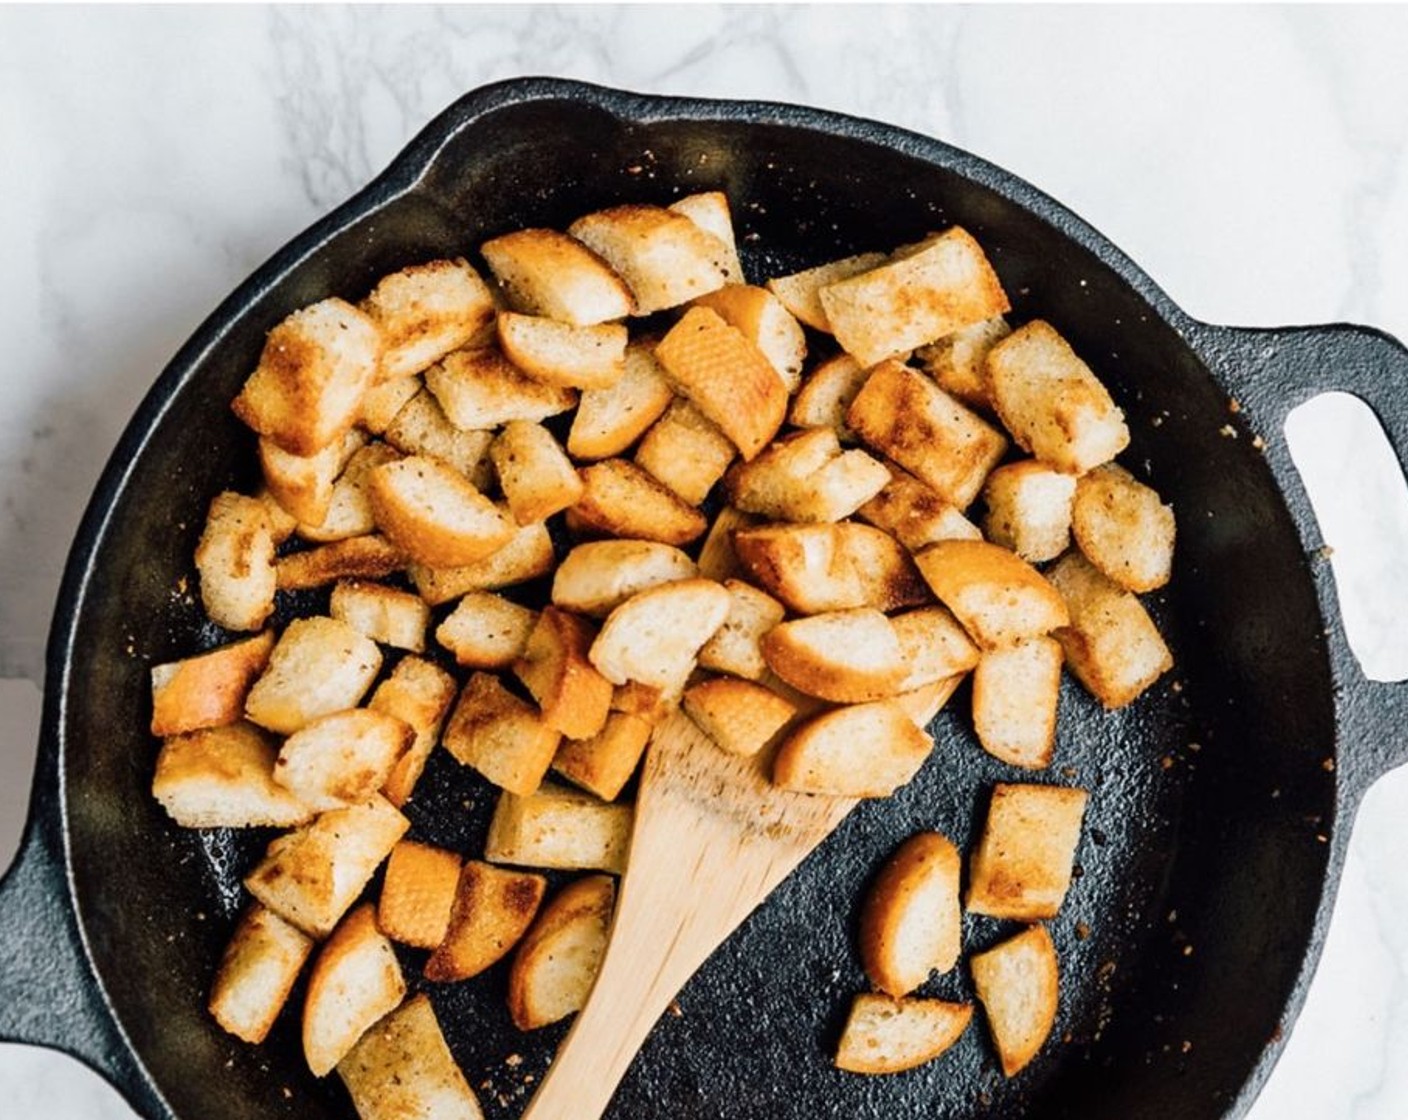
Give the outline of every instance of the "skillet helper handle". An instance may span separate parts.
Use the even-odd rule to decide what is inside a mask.
[[[1408,348],[1387,333],[1366,327],[1347,325],[1284,329],[1249,329],[1199,325],[1197,349],[1240,406],[1240,415],[1265,442],[1265,454],[1308,549],[1322,540],[1316,517],[1283,435],[1286,418],[1299,405],[1326,392],[1345,392],[1361,399],[1380,420],[1400,467],[1408,463]],[[1327,633],[1335,680],[1341,724],[1341,792],[1355,805],[1369,785],[1389,771],[1408,762],[1408,688],[1401,683],[1368,680],[1350,650],[1342,624],[1335,623]],[[1317,573],[1324,616],[1339,621],[1339,608],[1329,570]]]

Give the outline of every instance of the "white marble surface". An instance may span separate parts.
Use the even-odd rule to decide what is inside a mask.
[[[1035,182],[1107,233],[1196,317],[1260,326],[1351,319],[1408,335],[1408,8],[1035,7],[747,8],[633,6],[506,9],[0,8],[0,305],[4,406],[0,411],[0,694],[0,865],[17,839],[35,740],[43,645],[63,559],[87,495],[127,417],[166,360],[216,302],[271,251],[374,174],[423,123],[461,92],[494,78],[536,73],[578,77],[642,90],[802,101],[898,123],[964,146]],[[1256,1120],[1395,1120],[1408,1114],[1408,904],[1408,771],[1376,786],[1359,821],[1324,962],[1287,1053],[1253,1114]],[[59,1120],[130,1117],[117,1095],[64,1058],[19,1047],[0,1047],[0,1112]]]

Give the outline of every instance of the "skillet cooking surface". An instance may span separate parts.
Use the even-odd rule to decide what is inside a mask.
[[[303,1067],[295,1014],[286,1014],[266,1045],[253,1049],[218,1031],[203,1009],[210,979],[243,901],[239,883],[272,834],[194,833],[173,827],[148,794],[157,745],[147,736],[149,667],[224,640],[200,615],[190,557],[211,495],[254,485],[253,440],[227,409],[272,326],[293,309],[331,294],[357,300],[387,271],[437,256],[466,254],[486,238],[523,225],[558,226],[593,208],[720,187],[729,193],[750,280],[866,249],[887,249],[958,222],[986,247],[1014,303],[1013,320],[1049,318],[1103,379],[1127,414],[1133,443],[1120,458],[1175,506],[1180,526],[1173,584],[1146,601],[1175,654],[1176,668],[1127,711],[1109,715],[1068,679],[1063,688],[1055,764],[1030,780],[983,754],[969,728],[966,686],[934,723],[937,750],[918,778],[891,800],[864,804],[699,973],[652,1035],[616,1097],[611,1117],[785,1118],[938,1116],[1195,1118],[1224,1116],[1279,1027],[1309,949],[1326,876],[1335,803],[1333,695],[1314,582],[1284,501],[1247,428],[1178,330],[1188,323],[1115,249],[1029,187],[955,150],[892,130],[800,110],[643,99],[561,84],[518,83],[472,96],[430,128],[397,169],[293,245],[222,306],[168,371],[137,423],[154,422],[97,533],[91,579],[76,605],[63,760],[74,891],[93,961],[122,1027],[175,1115],[203,1118],[352,1116],[336,1078],[318,1084]],[[1081,785],[1092,791],[1070,896],[1051,927],[1062,966],[1061,1012],[1050,1044],[1019,1079],[1004,1081],[981,1021],[943,1059],[904,1076],[861,1078],[832,1071],[829,1062],[851,995],[867,987],[854,947],[858,901],[879,863],[909,833],[933,827],[968,851],[999,779]],[[521,1035],[508,1024],[503,965],[484,978],[430,990],[451,1045],[491,1119],[518,1115],[567,1025]],[[414,835],[467,853],[481,850],[493,792],[439,751],[408,808]],[[1016,927],[967,916],[964,958]],[[921,993],[972,999],[965,967],[929,983]],[[425,954],[402,955],[414,989]],[[409,191],[421,159],[435,161]]]

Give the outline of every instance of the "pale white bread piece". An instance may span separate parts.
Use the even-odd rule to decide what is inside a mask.
[[[1001,783],[995,787],[980,840],[972,854],[966,907],[969,912],[1000,918],[1032,921],[1052,918],[1058,913],[1069,887],[1088,794],[1082,789],[1043,785]]]
[[[270,331],[257,365],[231,406],[241,421],[292,455],[311,456],[337,441],[356,423],[363,394],[378,378],[383,346],[380,330],[369,316],[341,299],[330,298],[295,311]]]
[[[896,695],[893,699],[906,713],[914,724],[922,730],[927,729],[929,724],[943,708],[962,682],[967,674],[956,674],[951,677],[938,680]]]
[[[901,355],[962,328],[1010,310],[1010,304],[998,278],[979,244],[962,228],[954,227],[894,253],[889,260],[870,270],[820,287],[818,294],[833,333],[843,349],[867,366]]]
[[[275,563],[277,585],[280,590],[293,591],[323,586],[343,578],[379,579],[404,570],[410,561],[404,552],[379,534],[370,533],[331,542],[282,556]]]
[[[805,694],[838,703],[856,703],[887,698],[900,692],[910,669],[891,620],[875,608],[856,608],[847,610],[821,613],[780,623],[761,637],[760,648],[768,667],[783,680]]]
[[[620,459],[607,459],[584,468],[579,472],[585,487],[583,494],[568,512],[577,527],[611,536],[653,540],[676,546],[686,544],[702,535],[707,528],[707,520],[702,513],[636,464]]]
[[[774,293],[765,288],[738,283],[731,283],[693,301],[694,306],[708,307],[737,329],[764,354],[779,376],[790,395],[798,390],[807,350],[805,335],[799,322],[786,308]]]
[[[1034,925],[987,951],[974,954],[970,963],[977,995],[983,1006],[1005,1076],[1013,1077],[1029,1064],[1041,1049],[1051,1032],[1059,1005],[1059,976],[1057,956],[1049,934],[1043,925]]]
[[[723,506],[716,513],[700,548],[698,560],[698,575],[721,582],[727,579],[744,574],[744,569],[736,554],[733,543],[733,535],[736,530],[757,525],[761,519],[728,506]]]
[[[982,748],[1007,764],[1027,769],[1042,769],[1050,764],[1054,750],[1063,655],[1060,644],[1052,637],[1036,637],[984,653],[973,674],[972,703],[973,726]]]
[[[1136,596],[1102,574],[1080,552],[1072,551],[1058,561],[1046,574],[1069,610],[1069,623],[1052,634],[1062,645],[1067,666],[1082,684],[1109,710],[1129,704],[1173,666],[1173,657],[1145,607]]]
[[[409,799],[439,738],[439,732],[457,692],[457,683],[450,674],[430,661],[411,655],[402,658],[389,676],[378,685],[367,704],[370,709],[390,715],[409,725],[415,731],[412,744],[397,761],[383,787],[382,793],[393,805],[400,807]]]
[[[342,472],[335,481],[325,517],[318,524],[299,522],[297,534],[305,540],[325,543],[367,535],[377,529],[370,491],[372,474],[377,468],[400,459],[400,452],[382,441],[373,441],[361,447],[350,457]]]
[[[425,978],[433,982],[459,981],[478,975],[508,954],[528,929],[542,901],[546,888],[546,879],[541,875],[498,867],[480,860],[466,860],[461,869],[445,937],[427,960],[424,971]]]
[[[930,754],[932,741],[893,699],[839,707],[810,719],[788,735],[774,757],[772,778],[777,786],[798,792],[860,798],[887,797],[914,777]]]
[[[277,579],[274,566],[275,546],[270,518],[264,502],[225,490],[210,502],[204,527],[194,554],[202,603],[209,619],[226,630],[249,631],[261,629],[273,611]]]
[[[765,286],[776,295],[788,311],[802,323],[819,331],[831,333],[832,327],[819,295],[820,289],[829,285],[871,270],[883,263],[886,258],[884,253],[868,252],[832,261],[794,273],[769,279]]]
[[[876,993],[862,993],[855,997],[839,1044],[835,1062],[837,1068],[848,1072],[871,1075],[899,1073],[937,1059],[961,1037],[972,1018],[972,1006],[933,999],[896,999]]]
[[[849,517],[884,488],[891,476],[888,468],[861,449],[842,450],[833,428],[811,428],[773,444],[750,462],[741,464],[730,470],[727,481],[730,503],[738,509],[774,520],[797,522],[834,522]]]
[[[536,790],[551,762],[561,734],[546,724],[538,707],[509,691],[496,675],[478,672],[470,676],[443,731],[442,744],[459,762],[476,770],[487,779],[502,788],[526,795]]]
[[[366,443],[366,434],[353,428],[341,438],[311,456],[291,455],[267,438],[261,437],[258,442],[258,455],[262,476],[268,492],[285,512],[294,518],[297,523],[320,524],[326,517],[333,498],[334,483],[353,454]]]
[[[825,427],[832,429],[841,442],[854,443],[857,438],[845,421],[848,409],[869,377],[870,369],[862,366],[851,356],[843,353],[822,361],[808,374],[793,398],[788,415],[789,424],[803,428]]]
[[[390,776],[395,764],[415,740],[414,728],[394,716],[362,707],[317,717],[289,736],[283,743],[274,766],[274,779],[317,812],[363,802],[379,791]]]
[[[856,511],[860,519],[893,535],[910,551],[916,552],[937,541],[949,539],[982,539],[982,531],[955,506],[944,499],[929,486],[891,463],[891,480],[877,495]]]
[[[365,392],[361,400],[357,423],[360,428],[373,435],[383,435],[392,424],[403,408],[418,394],[423,391],[423,381],[418,377],[401,377],[374,385]]]
[[[428,996],[422,993],[414,996],[369,1028],[336,1068],[362,1120],[484,1120],[478,1101],[447,1045]]]
[[[519,525],[542,521],[572,505],[580,499],[585,486],[566,453],[551,432],[538,423],[527,421],[511,421],[503,427],[490,448],[490,456],[507,505]]]
[[[1072,514],[1072,527],[1077,543],[1085,557],[1106,576],[1132,592],[1149,592],[1167,584],[1171,574],[1176,527],[1173,508],[1163,503],[1158,493],[1113,462],[1090,470],[1077,481]]]
[[[900,691],[910,691],[967,672],[978,663],[979,651],[961,625],[944,606],[919,608],[892,616],[889,621],[901,648],[907,672],[899,686]]]
[[[594,870],[617,874],[624,872],[630,841],[633,807],[630,803],[605,802],[594,795],[545,782],[534,795],[523,797],[504,791],[497,803],[485,844],[485,859],[495,863],[563,870]]]
[[[502,310],[497,318],[497,338],[504,355],[523,372],[545,384],[577,389],[611,387],[623,374],[628,332],[624,324],[614,323],[576,326],[549,318]]]
[[[809,525],[771,524],[736,530],[733,537],[734,549],[746,574],[796,613],[809,614],[867,606],[884,612],[929,603],[933,598],[906,550],[892,536],[872,526],[848,522]]]
[[[251,721],[282,735],[292,734],[317,717],[357,706],[381,668],[382,656],[376,643],[341,621],[318,616],[292,620],[279,637],[265,669],[252,686],[245,700],[245,716]]]
[[[731,263],[728,246],[684,215],[654,205],[633,204],[614,207],[583,216],[570,225],[567,232],[605,260],[630,289],[637,315],[646,315],[682,304],[695,297],[722,286],[727,280],[727,266]]]
[[[559,1021],[582,1008],[595,980],[606,945],[615,903],[615,881],[609,876],[595,873],[567,884],[544,906],[516,950],[508,976],[508,1007],[516,1028],[529,1031]]]
[[[986,366],[987,355],[993,346],[1011,333],[1011,328],[1004,316],[997,315],[962,328],[918,349],[913,356],[916,363],[946,391],[973,408],[992,409],[991,389]]]
[[[710,739],[727,753],[745,757],[756,755],[798,713],[795,705],[763,684],[733,677],[715,677],[692,685],[683,693],[682,706],[685,712]]]
[[[929,546],[914,556],[917,567],[940,601],[948,607],[978,645],[986,649],[1011,644],[1022,639],[1044,634],[1068,623],[1069,617],[1061,596],[1044,576],[1010,550],[985,541],[945,540]]]
[[[1060,472],[1037,460],[1029,459],[1009,463],[994,470],[984,484],[983,497],[986,506],[983,527],[987,539],[1012,550],[1029,563],[1039,563],[1055,559],[1069,547],[1073,504],[1077,481],[1074,476]]]
[[[678,397],[641,440],[634,458],[636,463],[690,505],[701,504],[736,456],[736,450],[731,440],[693,405]]]
[[[347,914],[320,950],[311,967],[303,1011],[302,1035],[305,1057],[314,1076],[321,1077],[332,1071],[368,1028],[401,1003],[407,988],[392,944],[377,927],[373,905],[365,902]]]
[[[866,892],[860,913],[859,950],[866,975],[877,989],[899,999],[928,981],[932,972],[946,973],[957,964],[961,947],[962,917],[960,898],[961,856],[951,841],[937,832],[923,831],[910,836],[888,859]]]
[[[621,455],[655,423],[674,399],[674,392],[654,356],[655,340],[637,339],[627,344],[621,377],[608,388],[583,390],[573,419],[566,446],[569,454],[579,459],[595,460]]]
[[[634,680],[677,695],[694,668],[700,647],[718,630],[728,616],[732,601],[728,592],[717,582],[694,578],[648,588],[620,604],[608,616],[590,651],[590,660],[606,679],[619,686]]]
[[[606,801],[614,801],[634,773],[648,743],[654,724],[652,720],[633,711],[609,711],[605,724],[597,734],[585,739],[562,739],[553,760],[552,769],[570,782]]]
[[[729,612],[723,623],[699,651],[698,667],[753,680],[760,680],[768,669],[760,645],[762,637],[785,618],[786,608],[769,594],[740,580],[726,579],[721,582],[731,597]]]
[[[364,635],[380,643],[413,652],[422,652],[425,647],[425,632],[429,622],[429,607],[418,595],[383,584],[356,580],[344,580],[335,585],[330,597],[329,612],[333,618],[347,623]]]
[[[432,457],[442,461],[469,480],[479,489],[487,488],[491,480],[488,453],[494,436],[490,431],[460,429],[451,422],[432,393],[422,388],[405,404],[385,430],[385,441],[403,454]]]
[[[380,865],[411,825],[407,818],[384,797],[374,796],[366,804],[327,811],[312,821],[271,841],[262,860],[245,878],[243,883],[257,901],[317,939],[327,936],[366,886]]]
[[[474,341],[492,323],[495,310],[493,293],[478,272],[464,259],[441,259],[411,266],[383,277],[360,306],[379,327],[384,344],[380,370],[381,380],[399,379],[417,374],[450,352]]]
[[[965,510],[978,494],[989,472],[1001,459],[1008,445],[1005,435],[915,369],[893,360],[878,365],[848,408],[846,422],[862,440],[932,488],[946,502]]]
[[[731,210],[727,197],[722,191],[706,191],[682,197],[669,205],[668,209],[687,217],[707,233],[713,236],[723,245],[725,252],[719,262],[722,267],[728,284],[740,285],[745,283],[744,274],[738,255]]]
[[[154,665],[151,670],[152,714],[149,729],[155,737],[164,737],[234,723],[242,718],[246,694],[255,679],[264,671],[275,642],[275,632],[267,630],[256,635],[219,646],[206,652],[175,661]]]
[[[546,575],[552,571],[555,555],[550,534],[545,523],[540,522],[518,527],[506,543],[491,555],[472,564],[443,568],[410,563],[407,570],[417,590],[430,605],[436,606],[458,598],[472,591],[502,589]]]
[[[513,666],[513,671],[539,704],[543,721],[548,727],[571,739],[587,739],[603,730],[610,709],[613,686],[590,662],[587,655],[597,634],[595,625],[582,617],[549,604],[540,613],[523,651]]]
[[[752,459],[777,434],[785,418],[788,401],[787,386],[759,347],[709,307],[692,306],[656,345],[655,357],[676,391],[687,398],[733,442],[745,459]]]
[[[514,522],[462,475],[440,460],[424,456],[409,456],[376,468],[370,476],[369,494],[377,528],[417,563],[438,567],[452,567],[479,562],[502,547],[513,536]]]
[[[537,620],[537,612],[491,592],[470,592],[464,596],[436,630],[435,636],[439,644],[451,652],[459,666],[478,669],[507,669],[522,652]]]
[[[513,310],[578,326],[586,326],[624,318],[634,311],[629,289],[606,262],[573,237],[552,229],[530,228],[511,232],[482,243],[480,251]]]
[[[280,1013],[315,943],[310,937],[259,904],[255,902],[246,908],[225,949],[210,992],[208,1010],[224,1030],[251,1044],[262,1044]]]
[[[519,369],[495,345],[453,351],[425,372],[425,384],[454,426],[467,430],[493,429],[511,420],[539,421],[569,410],[577,403],[576,390],[539,381]]]
[[[554,573],[551,595],[553,603],[562,608],[593,617],[605,617],[616,607],[639,592],[658,585],[695,577],[698,573],[695,562],[679,548],[652,540],[612,539],[579,544],[568,553]]]
[[[382,933],[394,941],[424,949],[434,949],[442,942],[448,927],[462,864],[460,856],[450,850],[403,838],[392,851],[387,861],[377,907],[377,924]]]
[[[1129,443],[1129,433],[1123,415],[1098,377],[1049,323],[1036,319],[1013,332],[989,351],[987,366],[994,408],[1016,443],[1037,458],[1066,473],[1081,474],[1116,457]]]
[[[189,828],[291,827],[309,821],[316,810],[297,794],[274,781],[275,743],[260,729],[246,722],[235,723],[192,731],[166,739],[158,755],[152,783],[152,794],[176,823]]]

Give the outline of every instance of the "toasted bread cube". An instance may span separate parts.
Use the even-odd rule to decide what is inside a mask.
[[[358,415],[358,426],[372,435],[382,435],[393,423],[401,411],[418,394],[423,391],[423,382],[417,377],[402,377],[377,383],[364,393]]]
[[[856,996],[839,1044],[835,1064],[838,1069],[859,1074],[891,1074],[913,1069],[941,1056],[962,1036],[972,1018],[972,1006],[933,999],[897,999],[874,993],[863,993]]]
[[[325,517],[317,524],[300,522],[297,531],[299,536],[309,541],[330,542],[367,535],[377,529],[370,490],[372,474],[379,467],[400,460],[400,453],[385,443],[374,441],[358,449],[351,457],[335,482]]]
[[[1000,432],[916,370],[890,360],[875,368],[847,411],[847,423],[865,443],[877,449],[932,488],[944,500],[964,510],[977,496],[990,470],[1000,461],[1007,447],[1007,440]]]
[[[594,982],[605,950],[615,903],[615,882],[610,876],[590,875],[569,883],[544,906],[516,951],[509,974],[508,1005],[514,1024],[521,1030],[529,1030],[557,1022],[582,1008]]]
[[[443,732],[442,743],[458,761],[473,768],[499,787],[525,795],[535,791],[551,763],[561,733],[547,725],[539,709],[508,690],[496,675],[474,672],[466,684]]]
[[[583,494],[584,484],[565,452],[550,432],[539,424],[527,421],[510,421],[493,441],[489,452],[507,504],[519,526],[541,521],[575,504]]]
[[[1002,314],[962,328],[917,350],[914,356],[917,363],[946,391],[970,407],[984,409],[992,408],[990,381],[986,366],[987,355],[993,346],[1011,333],[1011,328]]]
[[[984,653],[973,674],[972,711],[974,729],[984,750],[1007,764],[1028,769],[1040,769],[1049,765],[1054,751],[1063,649],[1053,637],[1037,637]]]
[[[271,535],[276,546],[281,545],[295,533],[300,523],[282,507],[270,492],[266,484],[261,486],[254,496],[264,507],[269,520]],[[276,571],[278,562],[276,559]]]
[[[588,661],[588,652],[596,635],[595,627],[579,616],[550,605],[541,612],[522,654],[514,663],[513,671],[541,706],[544,725],[571,739],[586,739],[598,734],[605,725],[613,694],[612,684]]]
[[[377,579],[405,570],[410,560],[403,551],[378,534],[368,534],[336,541],[281,557],[275,563],[277,585],[280,590],[291,591],[319,587],[343,578]]]
[[[454,655],[458,665],[478,669],[507,669],[521,655],[537,620],[537,612],[489,592],[471,592],[466,594],[436,630],[436,640]]]
[[[729,285],[740,285],[745,283],[743,270],[738,255],[731,211],[727,197],[722,191],[708,191],[682,197],[669,205],[668,209],[687,217],[703,230],[714,237],[723,245],[725,252],[719,260]]]
[[[567,232],[605,260],[630,289],[637,315],[645,315],[685,303],[694,297],[722,286],[726,281],[730,253],[725,244],[684,215],[651,205],[623,205],[586,215],[570,225]]]
[[[1052,918],[1058,913],[1071,881],[1073,863],[1088,795],[1081,789],[1029,784],[998,784],[995,788],[980,842],[972,855],[966,909],[971,912],[1001,918],[1031,921]]]
[[[571,409],[577,402],[576,390],[536,380],[518,368],[495,346],[456,350],[425,372],[425,383],[452,424],[467,431],[491,429],[513,420],[540,421]]]
[[[295,831],[278,836],[270,843],[263,859],[243,880],[246,887],[257,901],[315,938],[326,937],[363,890],[379,866],[408,829],[410,821],[384,798],[376,795],[363,805],[329,810]]]
[[[363,394],[378,378],[383,343],[379,328],[369,316],[341,299],[331,298],[296,311],[270,331],[257,366],[234,401],[233,410],[244,423],[291,454],[309,457],[340,440],[356,421]]]
[[[984,952],[974,954],[970,963],[978,998],[983,1005],[1004,1073],[1012,1078],[1030,1063],[1051,1033],[1059,1003],[1059,980],[1057,956],[1049,934],[1043,925],[1035,925]]]
[[[273,611],[277,579],[274,567],[274,542],[269,514],[263,502],[228,491],[218,494],[210,504],[206,522],[194,555],[203,606],[211,621],[228,630],[259,630]]]
[[[393,671],[375,690],[367,705],[372,710],[395,717],[412,728],[415,737],[393,768],[382,789],[383,797],[399,808],[409,799],[431,752],[438,741],[440,729],[455,698],[457,686],[453,676],[434,664],[415,655],[400,659]]]
[[[889,469],[860,449],[843,452],[833,428],[813,428],[771,445],[751,462],[740,464],[730,471],[727,482],[731,504],[739,509],[773,519],[795,522],[827,522],[843,520],[877,495],[891,479]]]
[[[1038,319],[1016,330],[991,350],[986,361],[995,410],[1017,444],[1035,457],[1066,473],[1081,474],[1115,458],[1130,442],[1123,414],[1092,370],[1050,324]]]
[[[611,612],[590,649],[590,660],[606,679],[619,686],[633,680],[678,694],[694,667],[699,649],[721,626],[729,613],[732,599],[720,584],[704,579],[687,579],[650,588],[631,597]]]
[[[856,510],[859,518],[895,536],[906,549],[916,552],[937,541],[951,539],[982,540],[982,532],[957,507],[946,501],[929,486],[896,467],[891,467],[891,481],[873,498]]]
[[[723,506],[715,515],[700,549],[698,563],[698,574],[702,577],[721,582],[731,577],[742,575],[744,571],[743,566],[737,556],[733,544],[733,534],[737,529],[751,527],[760,523],[760,519],[729,506]]]
[[[884,614],[872,608],[856,608],[824,613],[780,623],[761,637],[760,649],[771,671],[803,693],[838,703],[857,703],[886,698],[898,693],[910,670],[894,628]]]
[[[202,654],[151,667],[152,713],[150,731],[154,736],[163,737],[229,724],[240,720],[243,714],[245,697],[252,683],[264,671],[275,642],[274,631],[265,631],[257,635],[221,646]]]
[[[378,528],[418,563],[440,567],[452,567],[479,562],[502,547],[513,536],[514,524],[463,476],[439,460],[422,456],[410,456],[377,468],[371,475],[369,493]]]
[[[893,699],[905,712],[917,728],[925,731],[930,723],[943,708],[962,682],[966,674],[956,674],[951,677],[941,679],[898,694]]]
[[[901,648],[907,673],[898,687],[905,692],[967,672],[979,662],[979,651],[960,624],[945,607],[936,606],[921,608],[892,616],[889,621]]]
[[[865,897],[860,918],[860,953],[867,976],[879,990],[897,998],[907,995],[927,981],[932,972],[947,973],[957,962],[961,948],[960,855],[952,843],[937,832],[920,832],[907,839],[885,863]]]
[[[575,458],[593,460],[619,456],[655,423],[674,399],[674,392],[654,356],[654,342],[637,339],[626,346],[622,376],[608,388],[583,390],[565,446]]]
[[[1109,710],[1128,705],[1174,665],[1172,655],[1148,613],[1137,597],[1100,573],[1085,557],[1073,551],[1060,560],[1047,574],[1069,610],[1069,625],[1055,631],[1053,635],[1062,645],[1067,665],[1083,685]]]
[[[212,1015],[223,1029],[246,1042],[258,1044],[264,1041],[281,1011],[314,944],[310,937],[255,902],[245,910],[225,950],[211,990],[208,1007]]]
[[[1011,309],[999,280],[978,243],[964,229],[954,227],[906,250],[898,251],[888,261],[868,271],[825,285],[818,294],[829,324],[842,348],[868,366],[899,356],[957,330]]]
[[[292,620],[273,648],[267,667],[251,688],[246,699],[245,714],[249,720],[279,734],[291,734],[319,716],[357,706],[379,671],[383,658],[376,644],[343,622],[322,616]]]
[[[884,612],[933,601],[906,550],[892,537],[874,527],[848,522],[812,525],[774,524],[736,530],[733,538],[734,548],[746,573],[795,613],[810,614],[868,606]]]
[[[351,457],[366,441],[365,435],[354,429],[312,456],[291,455],[267,438],[258,440],[258,453],[262,476],[268,491],[281,508],[301,523],[317,525],[326,519],[334,495],[334,483]]]
[[[624,356],[628,338],[627,327],[618,323],[576,326],[548,318],[502,310],[497,319],[497,338],[504,355],[526,374],[546,384],[570,388],[609,388],[624,375]]]
[[[429,605],[436,606],[460,597],[472,591],[501,589],[546,575],[552,570],[555,558],[551,537],[544,522],[519,527],[504,545],[489,556],[472,564],[443,568],[410,563],[408,571],[416,588]]]
[[[426,962],[424,973],[427,980],[438,982],[458,981],[477,975],[507,955],[525,934],[537,912],[546,889],[546,879],[540,875],[497,867],[479,860],[467,860],[461,868],[446,935]]]
[[[516,311],[551,319],[576,326],[587,326],[624,318],[634,310],[628,287],[603,260],[577,240],[553,229],[530,228],[512,232],[482,243],[480,251],[499,284],[510,306]]]
[[[614,801],[634,773],[647,746],[655,721],[635,712],[612,710],[600,732],[586,739],[563,739],[553,760],[552,769],[561,776],[605,801]]]
[[[703,681],[686,689],[682,701],[683,710],[705,734],[727,753],[747,757],[755,756],[798,712],[791,702],[762,684],[731,677],[719,677]]]
[[[483,1120],[478,1101],[449,1049],[428,997],[423,993],[413,997],[369,1028],[336,1067],[361,1120]]]
[[[463,259],[433,261],[406,268],[382,278],[360,307],[379,327],[385,346],[382,357],[380,377],[385,381],[415,375],[453,351],[474,341],[493,320],[495,305],[492,292],[476,270]]]
[[[849,355],[840,354],[821,362],[806,378],[793,399],[788,418],[792,425],[803,428],[831,428],[842,442],[854,443],[857,437],[845,421],[850,406],[868,379],[871,370],[862,366]]]
[[[367,709],[350,709],[316,718],[288,737],[281,748],[274,766],[274,779],[317,812],[363,802],[381,789],[401,756],[411,746],[416,733],[407,723],[388,714]]]
[[[406,456],[424,456],[439,459],[469,480],[478,488],[484,489],[490,481],[487,457],[493,438],[492,432],[464,430],[457,427],[450,421],[432,393],[421,388],[396,415],[385,431],[386,442]]]
[[[691,506],[701,504],[737,454],[734,445],[722,431],[686,400],[677,399],[645,435],[636,451],[635,462]]]
[[[887,797],[914,777],[932,750],[932,741],[893,700],[843,706],[814,717],[789,734],[773,760],[773,783],[782,788],[805,793],[857,798]]]
[[[806,354],[806,340],[801,325],[772,292],[765,288],[736,283],[731,284],[696,299],[693,305],[711,308],[729,324],[737,329],[764,354],[781,379],[789,394],[797,391]]]
[[[180,734],[165,741],[159,754],[152,783],[152,794],[177,824],[189,828],[288,827],[304,823],[314,816],[314,808],[293,792],[274,781],[275,745],[260,729],[248,723],[241,722]]]
[[[932,544],[914,557],[918,568],[940,601],[948,607],[979,647],[992,648],[1050,632],[1070,620],[1060,594],[1044,577],[1009,549],[985,541],[949,540]]]
[[[534,795],[523,797],[507,791],[501,795],[492,818],[485,846],[485,858],[491,862],[563,870],[594,870],[620,874],[626,869],[634,807],[628,803],[607,803],[592,795],[545,782]]]
[[[707,529],[707,520],[698,510],[633,463],[619,459],[609,459],[586,467],[580,473],[584,486],[583,495],[571,509],[581,525],[608,535],[660,541],[666,544],[681,545],[697,539]]]
[[[1076,486],[1071,523],[1078,546],[1089,561],[1106,576],[1131,592],[1149,592],[1165,585],[1170,578],[1175,534],[1175,520],[1172,508],[1163,504],[1157,492],[1135,479],[1127,470],[1113,463],[1097,467],[1081,477]]]
[[[329,1074],[368,1029],[403,1000],[407,987],[391,943],[376,926],[374,906],[367,902],[351,911],[339,924],[320,951],[310,971],[302,1025],[303,1049],[310,1069],[318,1078]]]
[[[983,491],[987,511],[983,524],[987,540],[1011,549],[1024,560],[1037,563],[1055,559],[1069,547],[1073,499],[1076,491],[1076,478],[1055,470],[1036,460],[1021,460],[998,468],[989,475]]]
[[[785,617],[786,611],[782,604],[765,592],[739,580],[725,579],[722,584],[731,597],[729,612],[724,622],[699,651],[698,662],[700,667],[752,680],[760,680],[768,669],[761,648],[761,638]]]
[[[767,288],[775,294],[790,313],[801,322],[819,331],[831,333],[832,327],[819,295],[823,287],[874,269],[885,261],[885,253],[869,252],[836,260],[795,273],[770,279],[766,283]]]
[[[565,609],[595,617],[605,617],[616,607],[639,592],[658,585],[696,577],[696,564],[680,549],[656,541],[617,539],[583,543],[572,548],[554,573],[551,597],[554,604]]]
[[[347,623],[364,635],[380,643],[415,652],[423,652],[425,644],[425,631],[429,621],[429,607],[419,596],[382,584],[359,581],[341,581],[332,590],[329,609],[331,617]]]

